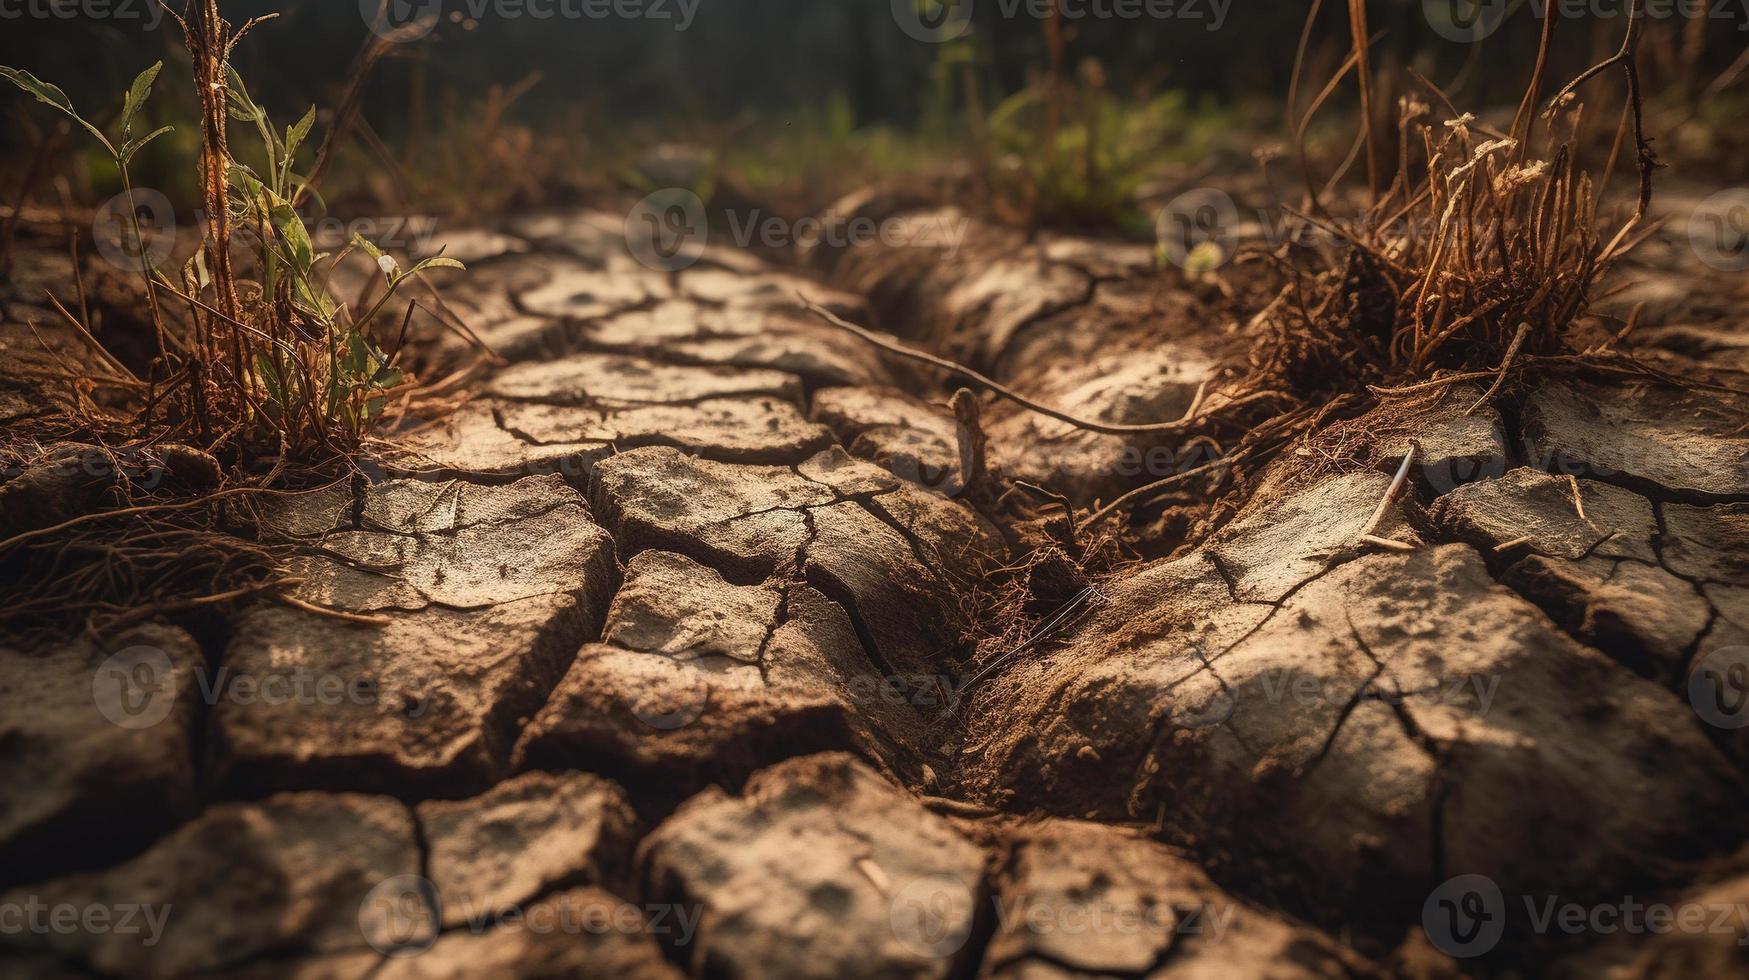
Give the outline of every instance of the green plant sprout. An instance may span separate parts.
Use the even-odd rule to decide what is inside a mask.
[[[204,67],[224,79],[225,116],[254,128],[264,157],[255,167],[231,155],[225,133],[208,133],[206,154],[221,147],[226,228],[245,229],[253,281],[231,274],[228,252],[209,226],[177,283],[153,266],[143,247],[138,250],[167,383],[185,399],[166,399],[166,421],[193,424],[202,436],[220,432],[214,449],[234,436],[244,456],[258,443],[276,444],[281,455],[317,452],[344,455],[356,447],[382,410],[390,393],[411,383],[397,364],[399,345],[387,353],[373,337],[375,321],[408,281],[431,269],[465,269],[461,262],[440,255],[423,259],[405,270],[378,246],[358,235],[337,254],[318,253],[297,202],[316,195],[310,181],[297,168],[298,153],[308,143],[317,118],[314,106],[281,134],[221,53],[197,55],[197,76]],[[169,125],[136,138],[133,125],[162,69],[162,61],[141,73],[127,91],[115,141],[77,112],[63,90],[22,70],[0,67],[0,72],[16,86],[71,118],[99,141],[116,166],[128,199],[134,242],[142,240],[128,164],[143,147],[173,129]],[[368,255],[384,274],[384,288],[360,317],[334,299],[317,267],[327,261],[329,271],[356,249]],[[188,304],[188,330],[168,328],[156,298],[160,290]],[[155,373],[149,391],[144,423],[149,427],[160,396]],[[221,302],[218,298],[246,296],[249,303]],[[211,57],[218,63],[200,66],[198,57]]]
[[[127,201],[133,244],[139,253],[142,274],[146,279],[149,308],[160,349],[164,349],[165,331],[152,284],[155,273],[144,246],[129,168],[132,159],[149,143],[175,129],[166,125],[137,138],[132,134],[135,119],[149,97],[163,66],[161,60],[139,74],[125,93],[119,125],[119,148],[98,126],[87,120],[76,111],[65,91],[22,70],[0,66],[0,74],[26,93],[70,118],[93,136],[110,157],[119,174]]]

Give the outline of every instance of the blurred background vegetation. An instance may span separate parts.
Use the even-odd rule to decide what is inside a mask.
[[[1031,15],[1003,16],[1005,0],[975,0],[970,33],[951,44],[928,43],[898,29],[891,0],[688,0],[692,21],[681,30],[682,0],[642,0],[660,18],[503,16],[497,3],[474,19],[480,0],[444,0],[445,16],[430,36],[393,46],[367,79],[359,125],[324,191],[331,206],[368,201],[376,208],[478,214],[686,181],[710,194],[746,197],[792,213],[817,209],[846,189],[996,159],[1062,204],[1052,221],[1098,224],[1151,181],[1250,168],[1254,149],[1288,140],[1285,101],[1310,0],[1177,0],[1184,18],[1068,20],[1053,45],[1050,25]],[[178,29],[168,17],[147,30],[146,0],[0,0],[0,60],[62,85],[80,108],[107,106],[145,64],[169,60],[153,122],[188,123],[194,114]],[[1664,154],[1705,159],[1715,176],[1745,173],[1744,77],[1718,87],[1749,45],[1744,0],[1712,0],[1716,17],[1653,22],[1642,54]],[[282,16],[249,35],[234,59],[259,99],[277,119],[297,118],[312,102],[322,110],[322,130],[345,93],[350,67],[371,35],[359,0],[226,0],[221,9],[235,22],[273,11]],[[1512,1],[1502,28],[1478,44],[1451,42],[1430,26],[1427,9],[1453,0],[1371,0],[1379,76],[1402,78],[1410,67],[1439,84],[1464,108],[1509,105],[1522,93],[1538,39],[1532,4]],[[1587,0],[1588,14],[1563,22],[1550,79],[1569,77],[1620,43],[1623,0]],[[22,98],[0,102],[5,168],[0,195],[9,200],[55,123]],[[188,193],[195,130],[184,124],[136,167],[137,180],[180,197]],[[1337,68],[1350,44],[1342,3],[1325,3],[1313,28],[1303,84],[1315,91]],[[1312,131],[1313,150],[1342,157],[1353,138],[1351,86],[1344,86],[1328,109],[1330,126]],[[69,172],[72,197],[92,200],[109,190],[107,172],[73,139],[54,153],[71,154]],[[1029,172],[1059,157],[1079,161],[1073,175]],[[1611,131],[1620,105],[1597,100]],[[580,0],[530,0],[539,7]],[[1079,10],[1102,0],[1067,0]]]

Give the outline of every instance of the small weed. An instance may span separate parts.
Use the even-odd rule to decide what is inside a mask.
[[[153,266],[141,241],[129,164],[137,152],[172,127],[136,135],[132,129],[161,72],[162,62],[141,73],[126,94],[114,139],[79,113],[61,89],[18,69],[0,68],[6,80],[74,120],[96,139],[117,169],[130,205],[132,252],[138,252],[158,353],[149,376],[140,386],[139,437],[188,440],[219,456],[240,462],[259,457],[313,461],[342,457],[355,449],[390,397],[411,383],[395,362],[405,332],[387,346],[381,314],[404,284],[430,269],[463,267],[453,259],[431,256],[406,269],[360,236],[337,255],[317,253],[297,205],[315,192],[298,163],[317,119],[314,107],[283,131],[274,125],[229,62],[230,51],[261,18],[233,32],[209,0],[178,14],[193,61],[202,107],[199,172],[207,222],[199,248],[175,275]],[[383,272],[384,289],[363,312],[353,311],[329,294],[326,272],[356,249],[368,254]],[[230,122],[246,124],[259,142],[259,158],[248,163],[230,150]],[[183,309],[185,317],[170,317],[167,306]]]
[[[136,134],[134,124],[161,74],[161,62],[141,73],[126,93],[118,121],[109,134],[78,112],[61,89],[19,69],[0,68],[6,80],[72,120],[96,141],[118,172],[133,220],[129,229],[155,337],[144,381],[96,342],[89,325],[56,303],[64,318],[105,363],[101,379],[62,364],[73,398],[68,418],[54,421],[56,435],[82,442],[0,446],[14,477],[0,486],[0,508],[22,518],[0,542],[0,581],[7,582],[0,620],[10,633],[62,630],[69,622],[97,632],[156,615],[211,610],[260,595],[343,619],[349,614],[312,608],[287,594],[298,582],[284,572],[282,548],[259,542],[253,501],[297,487],[352,482],[351,456],[395,395],[412,395],[413,382],[398,365],[413,309],[409,306],[391,343],[384,312],[402,287],[431,268],[461,269],[462,263],[437,255],[406,267],[360,235],[336,255],[317,253],[298,205],[315,195],[314,178],[326,169],[334,140],[323,145],[308,172],[301,167],[317,116],[314,108],[282,130],[254,100],[228,58],[239,41],[265,17],[234,29],[218,16],[217,0],[191,0],[180,16],[200,104],[198,184],[206,217],[199,246],[178,270],[156,268],[141,236],[129,163],[170,127]],[[360,312],[335,299],[327,285],[334,266],[356,251],[370,258],[382,274],[381,288]],[[256,145],[248,160],[231,150],[231,124],[246,126]],[[92,397],[97,386],[121,390],[121,399]]]

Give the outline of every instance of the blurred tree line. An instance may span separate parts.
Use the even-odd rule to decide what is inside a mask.
[[[621,179],[636,148],[666,142],[708,147],[717,158],[738,142],[743,176],[765,158],[778,167],[767,183],[807,184],[807,175],[899,172],[926,153],[895,138],[846,141],[852,130],[923,132],[933,144],[964,143],[968,129],[958,117],[972,104],[983,114],[1035,81],[1053,60],[1044,10],[1060,2],[1064,74],[1081,76],[1091,61],[1111,95],[1140,104],[1162,93],[1177,93],[1213,126],[1275,140],[1286,134],[1284,104],[1311,0],[971,0],[970,31],[954,44],[934,44],[900,28],[908,0],[390,0],[442,13],[429,35],[391,47],[362,90],[366,141],[349,142],[348,194],[424,202],[447,190],[475,195],[465,204],[482,211],[539,199],[578,172]],[[1413,68],[1442,86],[1466,109],[1515,104],[1531,72],[1544,3],[1562,11],[1549,89],[1617,48],[1631,0],[1367,0],[1384,115]],[[195,116],[179,31],[149,0],[0,0],[0,61],[61,85],[77,105],[102,119],[137,71],[161,57],[170,63],[154,106],[155,123],[183,123]],[[324,132],[381,0],[220,0],[232,21],[278,12],[245,40],[234,59],[257,99],[280,120],[296,119],[311,103],[321,107]],[[1665,14],[1650,23],[1641,56],[1649,93],[1678,111],[1730,66],[1744,67],[1748,22],[1741,0],[1648,0]],[[1345,2],[1322,0],[1311,29],[1299,99],[1301,109],[1341,64],[1350,46]],[[0,193],[11,193],[51,118],[17,96],[0,104]],[[1739,79],[1731,93],[1661,146],[1698,143],[1708,159],[1743,159],[1738,119],[1749,79]],[[138,162],[146,182],[182,198],[195,148],[193,128],[182,126]],[[1434,24],[1475,2],[1500,22],[1479,44],[1455,41]],[[75,192],[114,193],[112,176],[73,139]],[[1619,113],[1619,83],[1612,73],[1585,93],[1607,120]],[[1097,16],[1147,6],[1175,17]],[[1329,104],[1333,116],[1352,106],[1350,83]],[[1705,19],[1668,16],[1711,4]]]
[[[640,122],[783,112],[838,96],[849,103],[858,122],[912,123],[927,111],[939,46],[915,39],[896,27],[892,0],[620,0],[647,12],[641,17],[536,17],[518,10],[582,9],[607,0],[441,0],[447,15],[428,39],[407,46],[379,69],[369,92],[371,116],[389,130],[408,115],[414,77],[431,89],[473,93],[540,73],[523,106],[583,105],[604,118]],[[1157,91],[1172,88],[1238,99],[1277,99],[1287,90],[1296,46],[1310,0],[1149,0],[1184,14],[1169,19],[1083,17],[1067,22],[1071,58],[1099,58],[1114,86]],[[144,63],[181,52],[174,24],[146,10],[154,0],[0,0],[0,61],[54,80],[84,105],[110,100]],[[284,111],[333,99],[368,29],[361,9],[375,0],[226,0],[222,7],[236,21],[277,10],[282,16],[246,41],[237,61],[268,101]],[[1536,42],[1536,18],[1529,2],[1517,2],[1497,33],[1478,45],[1449,42],[1429,27],[1427,9],[1471,0],[1371,0],[1370,13],[1385,59],[1414,65],[1439,82],[1462,77],[1471,100],[1511,100],[1522,86]],[[970,0],[981,73],[996,91],[1014,91],[1047,60],[1046,40],[1032,0]],[[1630,0],[1566,0],[1588,15],[1562,24],[1561,70],[1572,72],[1619,37],[1622,17],[1594,15],[1624,8]],[[1668,69],[1718,72],[1745,48],[1743,12],[1721,10],[1698,43],[1688,38]],[[1347,42],[1343,4],[1325,3],[1315,33],[1311,66],[1328,71]],[[1095,11],[1126,0],[1064,0],[1072,9]],[[1218,9],[1225,9],[1219,30],[1210,30]],[[690,9],[690,23],[680,30],[682,7]]]

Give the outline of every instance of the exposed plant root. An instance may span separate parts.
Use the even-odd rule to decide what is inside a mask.
[[[1521,324],[1501,363],[1497,376],[1490,388],[1464,411],[1463,415],[1468,418],[1491,401],[1504,385],[1509,371],[1530,331],[1529,324]]]
[[[185,0],[180,12],[160,6],[182,29],[200,110],[199,190],[208,222],[194,260],[180,270],[158,270],[142,259],[139,290],[124,297],[129,316],[136,302],[150,309],[153,344],[147,369],[133,371],[90,330],[92,304],[79,277],[77,313],[51,295],[50,306],[95,357],[97,370],[80,370],[42,343],[61,373],[50,378],[67,393],[58,410],[18,427],[0,453],[23,469],[50,459],[35,440],[81,444],[83,453],[107,458],[108,485],[73,482],[93,495],[62,520],[10,527],[0,544],[1,622],[17,631],[102,630],[150,616],[232,605],[262,594],[308,610],[360,622],[379,621],[314,607],[288,596],[296,581],[279,571],[285,550],[262,544],[246,498],[336,476],[344,483],[356,476],[355,458],[372,427],[408,412],[418,386],[398,366],[413,308],[385,353],[377,316],[403,284],[424,282],[422,270],[461,264],[437,255],[406,268],[360,237],[329,262],[337,263],[356,248],[370,254],[384,275],[355,311],[331,297],[307,228],[293,206],[311,192],[358,114],[364,81],[394,39],[373,36],[356,60],[334,125],[330,127],[309,180],[298,176],[297,153],[316,119],[315,109],[281,135],[229,65],[235,46],[267,16],[234,27],[220,16],[218,0]],[[108,150],[130,195],[127,159],[156,134],[130,141],[132,119],[157,80],[161,64],[142,73],[129,90],[115,140],[74,112],[46,83],[8,68],[5,78],[75,119]],[[196,486],[139,487],[116,461],[172,444],[205,458],[214,472]],[[240,161],[231,152],[232,120],[252,126],[263,139],[265,166]],[[443,387],[420,393],[419,416],[433,418],[454,401]],[[445,379],[445,387],[470,377],[478,362]],[[16,204],[1,233],[9,240],[20,210]],[[0,481],[0,493],[24,491]]]
[[[301,582],[284,571],[295,547],[262,541],[257,503],[261,498],[322,491],[345,484],[350,475],[302,490],[271,489],[254,481],[225,485],[226,477],[212,458],[187,447],[130,445],[119,449],[64,444],[45,450],[5,450],[6,467],[19,475],[0,486],[4,511],[23,528],[0,541],[0,633],[24,642],[82,633],[102,638],[137,622],[199,611],[203,618],[225,614],[259,598],[275,599],[317,612],[361,622],[379,622],[301,602],[288,595]]]
[[[1387,538],[1380,537],[1376,535],[1369,534],[1360,536],[1361,543],[1401,552],[1411,552],[1415,550],[1415,546],[1409,543]]]
[[[1596,530],[1602,531],[1586,514],[1584,507],[1581,489],[1577,477],[1569,473],[1567,477],[1572,497],[1575,512],[1581,521]]]
[[[800,303],[824,322],[888,353],[939,369],[1043,416],[1092,432],[1116,435],[1130,435],[1198,432],[1209,424],[1215,413],[1189,414],[1177,420],[1146,423],[1110,423],[1076,417],[1028,398],[973,369],[946,358],[912,348],[845,320],[797,292],[796,297]],[[1222,406],[1228,411],[1266,401],[1279,396],[1275,391],[1253,391]],[[1191,411],[1196,412],[1199,405],[1193,405]]]
[[[970,689],[1004,665],[1021,656],[1046,641],[1079,618],[1088,610],[1106,601],[1104,595],[1096,588],[1089,586],[1077,593],[1032,630],[1030,636],[1018,645],[985,661],[963,684],[964,688]]]
[[[1047,502],[1055,510],[1042,515],[1014,505],[1016,493],[1005,494],[997,503],[1010,509],[1003,522],[1014,541],[1013,554],[1023,556],[1007,566],[989,569],[965,600],[966,622],[973,624],[973,632],[962,638],[976,650],[973,661],[979,671],[991,671],[992,658],[1009,659],[1047,639],[1046,629],[1065,626],[1088,609],[1098,578],[1126,561],[1116,530],[1099,531],[1078,523],[1068,500],[1053,492],[1018,481],[1013,486]]]
[[[284,588],[283,552],[240,537],[225,516],[223,503],[211,501],[198,508],[127,508],[56,531],[0,546],[0,565],[6,583],[0,631],[18,639],[65,634],[70,628],[99,636],[151,617],[238,604],[256,595]]]
[[[1258,470],[1287,449],[1309,458],[1315,472],[1367,466],[1382,438],[1413,436],[1415,418],[1462,382],[1486,382],[1486,390],[1463,411],[1472,416],[1540,370],[1601,371],[1693,387],[1725,387],[1673,378],[1612,347],[1623,337],[1580,351],[1570,345],[1571,329],[1600,294],[1600,284],[1639,236],[1649,204],[1656,160],[1644,132],[1636,57],[1643,0],[1637,0],[1619,52],[1562,87],[1546,104],[1547,140],[1533,137],[1555,24],[1545,19],[1534,73],[1510,129],[1504,134],[1480,126],[1429,83],[1443,115],[1414,97],[1399,102],[1397,160],[1388,161],[1373,112],[1367,50],[1371,40],[1360,3],[1347,5],[1353,40],[1350,56],[1297,120],[1299,147],[1312,118],[1350,72],[1357,71],[1371,202],[1350,225],[1337,222],[1316,190],[1295,216],[1332,236],[1333,244],[1310,270],[1284,248],[1271,256],[1291,280],[1249,326],[1254,336],[1246,364],[1228,367],[1213,397],[1201,396],[1180,419],[1131,425],[1087,419],[1038,403],[963,365],[883,337],[802,299],[816,317],[884,352],[932,367],[1037,414],[1087,431],[1115,436],[1164,435],[1226,447],[1221,458],[1165,477],[1097,507],[1077,525],[1077,533],[1095,533],[1108,518],[1171,496],[1206,506],[1207,517],[1191,535],[1206,535],[1236,510]],[[1617,136],[1630,127],[1638,149],[1639,195],[1633,214],[1607,233],[1599,213],[1602,187],[1577,161],[1578,88],[1618,65],[1627,77],[1627,109]],[[1415,453],[1403,461],[1380,513],[1405,482]],[[1376,547],[1406,547],[1375,536],[1376,520],[1360,537]],[[1397,175],[1385,184],[1389,162]]]

